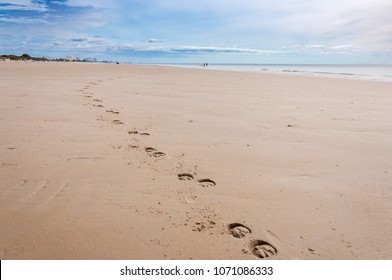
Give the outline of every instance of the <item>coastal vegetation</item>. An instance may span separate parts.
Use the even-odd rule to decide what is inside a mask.
[[[29,60],[34,61],[46,61],[50,60],[44,57],[33,57],[28,54],[23,54],[19,56],[17,55],[11,54],[7,54],[9,55],[0,55],[0,59],[5,60],[10,59],[8,60],[21,61],[25,61]]]
[[[13,61],[46,61],[67,62],[92,62],[111,63],[115,63],[119,64],[119,62],[107,61],[98,61],[97,58],[92,57],[88,57],[83,59],[78,58],[80,57],[72,56],[68,56],[65,58],[59,58],[39,57],[35,57],[31,56],[28,54],[23,54],[19,56],[14,54],[0,54],[0,61],[10,60]]]

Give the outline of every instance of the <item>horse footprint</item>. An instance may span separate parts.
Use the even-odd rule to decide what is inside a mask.
[[[115,124],[123,124],[125,123],[119,120],[113,120],[112,122]]]
[[[146,147],[145,150],[147,153],[153,153],[157,151],[155,148],[150,147]]]
[[[250,228],[242,224],[238,223],[232,223],[228,225],[229,232],[233,237],[238,238],[242,238],[249,234],[253,233],[252,232]]]
[[[119,114],[119,111],[117,111],[110,109],[112,110],[106,110],[106,112],[115,114]]]
[[[251,243],[251,249],[253,254],[259,258],[268,258],[273,256],[277,254],[277,249],[273,246],[267,242],[262,240],[253,240]]]
[[[199,179],[198,182],[200,186],[205,187],[215,186],[216,184],[213,180],[209,179]]]
[[[182,174],[178,174],[178,179],[184,181],[189,180],[193,180],[194,178],[195,177],[191,174],[187,173],[180,173]]]
[[[154,152],[154,154],[153,152],[151,156],[153,156],[157,158],[165,156],[165,153],[161,152]]]

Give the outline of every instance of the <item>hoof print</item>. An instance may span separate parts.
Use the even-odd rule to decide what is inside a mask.
[[[138,134],[138,131],[134,130],[130,130],[129,132],[128,130],[128,134],[132,134],[130,135],[134,134]]]
[[[184,181],[189,180],[193,180],[194,178],[192,174],[186,173],[180,173],[182,174],[178,174],[178,179]]]
[[[209,179],[201,179],[199,180],[198,181],[199,185],[203,187],[206,187],[215,186],[216,184],[213,180]]]
[[[251,247],[253,255],[257,256],[258,258],[262,258],[262,259],[271,257],[277,254],[277,249],[273,246],[267,242],[262,240],[256,240],[252,241]]]
[[[165,156],[165,153],[161,152],[155,152],[151,155],[157,158]]]
[[[128,148],[131,149],[137,149],[140,147],[136,145],[128,145]]]
[[[115,124],[123,124],[125,123],[119,120],[113,120],[112,122]]]
[[[151,147],[146,147],[145,150],[147,153],[152,153],[156,152],[156,149]]]
[[[239,223],[232,223],[228,225],[229,232],[233,237],[238,238],[242,238],[251,233],[252,232],[251,229],[244,225]]]

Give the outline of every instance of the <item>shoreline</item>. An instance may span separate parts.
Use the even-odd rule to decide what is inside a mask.
[[[365,68],[374,67],[390,68],[392,72],[392,65],[357,65],[341,64],[343,65],[335,64],[233,64],[225,63],[209,64],[207,67],[197,64],[182,63],[174,64],[167,63],[169,64],[149,64],[151,65],[183,68],[184,69],[202,69],[214,71],[224,71],[243,72],[275,74],[280,74],[301,76],[310,77],[335,78],[342,79],[363,80],[381,82],[392,82],[392,75],[388,74],[384,76],[373,76],[372,74],[368,74],[333,72],[323,72],[298,70],[292,68],[315,67],[350,67],[354,68],[359,67]],[[266,67],[271,67],[272,69],[264,68]],[[279,70],[275,68],[281,68]]]
[[[119,63],[119,65],[144,66],[176,68],[185,69],[196,69],[213,71],[238,72],[266,74],[291,75],[303,77],[326,78],[338,79],[359,80],[392,83],[392,76],[390,73],[378,76],[373,74],[334,72],[326,72],[308,71],[292,69],[292,67],[348,67],[355,68],[359,67],[364,68],[378,67],[385,68],[389,68],[392,72],[392,65],[388,65],[376,64],[372,65],[362,64],[246,64],[214,63],[210,64],[206,67],[196,63]],[[101,62],[65,61],[60,62],[56,61],[0,61],[0,63],[70,63],[82,65],[90,64],[95,65],[117,65],[117,62]],[[260,67],[270,67],[274,68],[278,67],[282,67],[282,70],[262,68]],[[257,65],[258,69],[251,69],[250,67],[255,68]]]
[[[53,63],[10,64],[0,69],[0,85],[3,89],[0,105],[0,129],[6,132],[0,138],[0,259],[263,259],[391,259],[390,181],[392,173],[391,84],[386,82],[224,71],[208,71],[140,65]]]

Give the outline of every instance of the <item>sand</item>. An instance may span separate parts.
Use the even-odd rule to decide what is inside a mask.
[[[0,62],[0,259],[334,259],[392,259],[392,83],[276,74],[214,71],[203,69],[187,69],[144,66],[68,63],[40,63]]]

